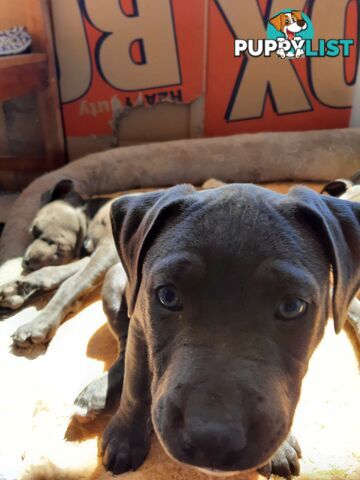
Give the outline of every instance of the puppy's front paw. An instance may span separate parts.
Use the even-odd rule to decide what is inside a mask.
[[[289,480],[294,476],[298,476],[300,473],[300,468],[299,459],[301,459],[301,449],[294,435],[290,433],[287,439],[280,447],[267,465],[258,470],[258,472],[268,478],[273,474],[286,479]]]
[[[130,470],[136,470],[144,461],[148,453],[150,445],[150,435],[146,428],[139,428],[137,424],[128,426],[124,424],[118,416],[114,416],[105,431],[102,439],[101,452],[103,459],[103,463],[106,469],[116,474],[120,474]]]
[[[74,403],[74,415],[77,416],[80,422],[92,421],[106,406],[106,402],[108,387],[108,374],[106,373],[95,380],[85,387],[75,400]]]
[[[24,280],[16,280],[5,284],[0,287],[0,307],[9,309],[14,310],[21,308],[27,299],[33,294],[35,290],[29,283]]]
[[[41,314],[34,319],[34,320],[19,327],[11,337],[14,345],[20,348],[27,348],[33,345],[46,344],[51,340],[54,335],[57,327],[45,314]]]

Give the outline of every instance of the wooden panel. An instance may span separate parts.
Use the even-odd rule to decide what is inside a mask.
[[[18,191],[18,183],[16,177],[16,173],[11,171],[1,171],[0,169],[0,190],[9,192],[10,191]]]
[[[8,62],[4,59],[0,59],[0,100],[3,101],[29,93],[33,91],[46,88],[48,80],[47,79],[47,64],[45,56],[45,60],[34,62],[36,63],[28,62],[22,64],[18,62],[11,66],[6,66]]]
[[[45,159],[42,157],[22,157],[0,156],[0,171],[45,171]]]
[[[6,57],[0,57],[0,71],[12,67],[20,66],[28,64],[32,64],[35,66],[38,64],[46,64],[47,60],[47,55],[44,53],[32,53],[30,54],[14,55]]]
[[[1,17],[8,22],[5,26],[24,24],[33,38],[32,51],[36,53],[0,58],[0,101],[7,100],[33,91],[37,91],[39,113],[46,154],[44,158],[0,158],[0,170],[11,171],[42,171],[54,169],[62,165],[65,161],[65,151],[61,112],[56,70],[49,2],[44,0],[0,0],[0,7]]]
[[[26,7],[28,28],[31,33],[33,40],[33,51],[46,52],[48,59],[48,88],[38,95],[38,105],[46,151],[46,163],[45,167],[50,170],[58,167],[65,163],[65,152],[64,137],[59,92],[58,82],[55,64],[55,58],[50,10],[50,4],[48,0],[27,0]]]
[[[26,21],[25,0],[0,0],[0,30],[6,29],[10,27],[17,26],[22,26],[26,25]]]
[[[25,6],[26,18],[26,25],[32,37],[32,52],[46,52],[51,54],[50,58],[53,53],[53,48],[52,29],[49,12],[49,5],[47,0],[26,0]]]

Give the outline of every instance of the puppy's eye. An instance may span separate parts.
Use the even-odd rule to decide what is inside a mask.
[[[290,320],[298,318],[306,312],[308,305],[305,301],[299,298],[295,297],[291,297],[282,301],[278,307],[276,313],[278,318],[282,320]]]
[[[182,305],[180,297],[175,287],[171,285],[167,285],[158,288],[157,292],[157,296],[158,300],[162,306],[170,310],[177,311],[181,309]]]
[[[288,20],[287,18],[285,21],[285,24],[287,24],[287,26],[290,22],[289,18]]]
[[[44,239],[45,242],[50,246],[54,245],[55,243],[53,240],[49,239]]]

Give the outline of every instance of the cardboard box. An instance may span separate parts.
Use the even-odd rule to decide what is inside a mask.
[[[172,139],[235,134],[245,132],[301,130],[345,127],[360,125],[360,83],[356,82],[358,70],[358,2],[339,0],[295,0],[291,2],[258,0],[87,0],[76,2],[69,0],[52,0],[52,5],[66,136],[71,157],[76,157],[84,153],[113,146]],[[320,39],[355,39],[348,58],[343,56],[315,58],[283,59],[274,54],[270,57],[234,56],[234,39],[239,38],[260,40],[266,38],[269,20],[279,12],[289,8],[306,14],[314,29],[314,45]]]

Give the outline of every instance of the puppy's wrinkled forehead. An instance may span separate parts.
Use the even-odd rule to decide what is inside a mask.
[[[260,196],[245,188],[241,195],[228,189],[215,197],[205,194],[199,196],[201,203],[192,204],[178,217],[165,226],[149,250],[143,270],[148,273],[148,279],[154,287],[173,281],[177,284],[199,285],[206,279],[207,289],[217,289],[220,277],[224,285],[251,285],[259,286],[268,282],[286,287],[287,282],[301,286],[312,283],[307,275],[315,270],[315,276],[326,274],[326,268],[313,259],[320,254],[316,240],[312,246],[311,237],[294,218],[283,213],[276,195],[261,191]]]
[[[252,261],[252,254],[262,259],[276,255],[287,257],[291,249],[293,254],[300,253],[305,241],[304,236],[299,233],[301,227],[291,215],[285,215],[282,210],[281,197],[272,192],[249,187],[245,185],[242,190],[225,187],[216,196],[211,192],[203,192],[198,196],[198,200],[189,204],[180,215],[168,222],[163,229],[154,243],[155,247],[151,249],[152,258],[161,258],[180,249],[202,257],[215,258],[232,261],[236,257],[243,256],[244,260]]]
[[[79,229],[79,221],[75,210],[72,206],[61,200],[55,201],[41,208],[34,219],[33,224],[35,224],[42,230],[47,230],[50,232],[62,228],[68,231],[73,231]]]

